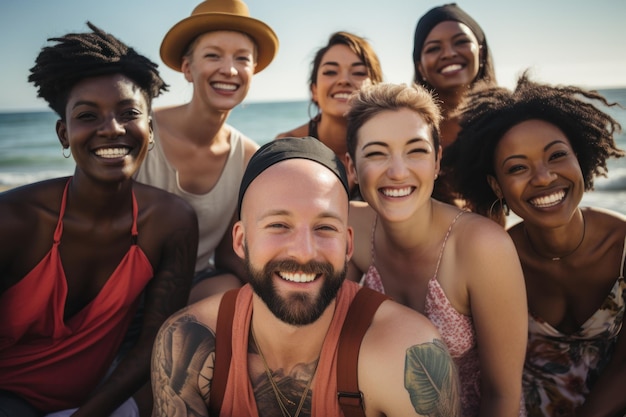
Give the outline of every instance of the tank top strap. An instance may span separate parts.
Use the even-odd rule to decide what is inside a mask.
[[[137,225],[138,210],[138,206],[135,195],[134,190],[131,190],[132,198],[132,204],[133,220],[131,233],[132,235],[132,241],[135,246],[137,243],[138,230]]]
[[[461,210],[455,217],[449,226],[443,241],[442,247],[441,247],[436,266],[435,272],[433,278],[434,280],[438,276],[438,272],[440,264],[444,251],[448,238],[451,232],[453,227],[462,214],[463,215],[467,211]]]
[[[619,272],[619,276],[620,278],[624,278],[624,261],[626,261],[626,236],[624,239],[624,248],[622,251],[622,264],[620,265]]]
[[[376,214],[373,222],[371,236],[371,264],[375,266],[375,242],[374,244],[375,238],[375,231],[376,229],[378,216]]]
[[[70,177],[66,183],[64,189],[63,193],[62,198],[58,221],[55,230],[53,237],[53,244],[58,245],[62,236],[63,228],[63,220],[64,214],[66,207],[67,195],[69,187],[72,177]]]
[[[321,119],[321,114],[319,114],[314,117],[310,119],[308,126],[308,135],[315,138],[319,140],[318,133],[318,125]]]

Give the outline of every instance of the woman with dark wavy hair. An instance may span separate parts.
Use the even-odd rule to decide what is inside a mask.
[[[346,154],[347,150],[346,140],[347,122],[345,115],[349,108],[347,98],[364,84],[376,84],[382,82],[383,76],[379,60],[372,47],[366,39],[347,32],[336,32],[331,35],[326,45],[318,50],[313,60],[309,83],[311,95],[311,103],[317,108],[318,112],[309,122],[290,131],[279,134],[276,138],[313,136],[332,149],[347,168]],[[351,178],[351,198],[360,198],[358,190]]]
[[[457,189],[475,211],[498,220],[509,208],[523,220],[509,229],[523,267],[529,310],[529,339],[523,379],[526,406],[530,416],[622,416],[626,411],[626,331],[622,331],[626,302],[626,283],[624,279],[624,263],[626,255],[626,216],[603,209],[580,206],[584,191],[593,190],[594,177],[607,175],[607,158],[624,156],[624,151],[617,148],[614,137],[621,127],[613,118],[597,107],[611,105],[599,93],[571,86],[552,86],[533,82],[524,73],[513,92],[503,88],[483,88],[471,94],[461,113],[461,131],[457,140],[449,149],[447,163],[452,166]]]

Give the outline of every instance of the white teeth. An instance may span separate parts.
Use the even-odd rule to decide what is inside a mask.
[[[237,86],[232,84],[220,83],[214,83],[211,85],[215,88],[225,90],[233,91],[237,89]]]
[[[404,187],[406,188],[396,189],[390,189],[386,188],[382,189],[382,193],[386,196],[391,197],[403,197],[408,195],[411,193],[412,187]]]
[[[529,200],[530,204],[534,205],[534,206],[542,208],[549,207],[553,206],[561,202],[565,196],[565,192],[562,190],[552,194],[535,198]]]
[[[284,272],[280,272],[279,275],[284,279],[288,281],[303,283],[310,282],[314,281],[316,274],[306,274],[300,273]]]
[[[125,156],[129,154],[130,148],[123,147],[119,148],[105,148],[97,149],[94,153],[100,157],[107,158],[117,158]]]
[[[352,94],[348,93],[338,93],[333,95],[333,98],[338,99],[343,99],[347,100],[350,96]]]
[[[443,74],[459,70],[463,67],[459,64],[454,64],[446,67],[441,70],[441,74],[442,72]]]

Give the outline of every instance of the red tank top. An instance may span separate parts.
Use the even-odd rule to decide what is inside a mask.
[[[67,292],[67,283],[58,249],[64,227],[62,221],[66,205],[67,191],[71,178],[65,186],[52,248],[33,270],[0,297],[0,390],[8,390],[22,397],[43,412],[48,412],[80,406],[102,379],[114,359],[136,310],[141,293],[153,275],[152,265],[137,244],[137,203],[133,192],[132,197],[133,207],[132,244],[129,250],[94,300],[72,317],[64,322],[64,309]]]

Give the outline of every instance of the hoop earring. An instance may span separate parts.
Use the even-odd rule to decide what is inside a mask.
[[[68,147],[68,148],[63,147],[62,149],[62,153],[64,157],[65,158],[67,159],[71,157],[71,148]],[[65,152],[66,149],[69,149],[69,153],[67,155]]]
[[[154,140],[150,140],[148,150],[148,152],[152,150],[154,148],[155,142]]]
[[[510,214],[510,210],[506,202],[503,198],[497,198],[491,205],[488,212],[488,216],[491,218],[494,218],[494,214],[493,211],[496,204],[498,202],[500,207],[499,211],[503,212],[506,217]]]
[[[308,105],[307,112],[308,117],[312,120],[313,119],[317,118],[318,115],[319,117],[320,111],[320,110],[316,103],[315,103],[312,101],[310,101]],[[315,116],[311,116],[311,105],[315,105],[317,109],[317,113]]]

